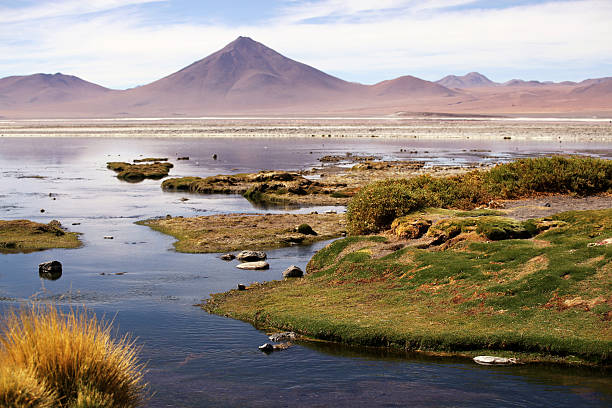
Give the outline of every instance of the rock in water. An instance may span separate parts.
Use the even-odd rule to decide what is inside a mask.
[[[238,283],[237,288],[239,291],[243,291],[246,290],[246,286],[243,284],[239,284]]]
[[[483,365],[506,365],[517,364],[517,360],[514,358],[509,358],[490,356],[477,356],[472,359],[477,363]]]
[[[228,253],[221,256],[220,258],[225,261],[230,261],[236,258],[236,256],[232,254]]]
[[[268,337],[270,341],[276,342],[287,341],[292,341],[296,339],[298,335],[294,332],[281,332],[279,333],[275,333],[271,335]]]
[[[267,258],[267,254],[265,252],[261,251],[256,251],[244,250],[246,251],[242,251],[235,257],[240,261],[245,262],[262,261],[266,259]]]
[[[59,279],[62,275],[62,265],[59,261],[50,261],[39,264],[39,276],[44,279],[55,280]]]
[[[264,352],[265,353],[269,353],[273,351],[274,350],[274,346],[273,345],[269,343],[266,343],[258,347],[260,351]]]
[[[249,270],[260,270],[269,269],[269,265],[267,262],[263,261],[257,261],[255,262],[247,262],[237,265],[236,267],[240,269]]]
[[[283,277],[286,278],[296,278],[303,277],[304,274],[302,270],[298,267],[294,265],[292,265],[286,269],[283,273]]]

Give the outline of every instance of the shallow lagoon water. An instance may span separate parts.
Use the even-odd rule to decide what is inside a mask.
[[[118,181],[105,166],[106,161],[117,160],[130,161],[141,156],[168,157],[175,165],[170,176],[201,175],[271,169],[301,169],[318,165],[317,158],[326,154],[360,153],[426,161],[428,165],[460,165],[504,161],[515,157],[562,152],[558,145],[542,142],[329,139],[142,139],[0,138],[0,219],[28,219],[44,222],[57,219],[72,230],[82,232],[83,247],[75,250],[58,250],[12,255],[0,255],[0,288],[1,310],[31,299],[55,300],[64,305],[82,306],[116,321],[119,332],[132,332],[143,347],[142,356],[149,368],[147,379],[154,394],[147,407],[266,406],[345,407],[386,406],[498,406],[612,406],[612,382],[606,373],[594,370],[539,366],[498,368],[477,366],[465,359],[442,359],[376,350],[367,350],[322,343],[305,343],[283,352],[264,355],[256,349],[267,337],[249,324],[209,314],[194,306],[210,293],[231,289],[238,283],[279,279],[283,270],[292,263],[304,268],[313,253],[326,243],[268,251],[271,267],[269,271],[242,271],[219,259],[217,254],[183,254],[172,251],[173,238],[134,224],[138,220],[167,214],[188,216],[233,212],[282,211],[255,209],[244,198],[232,196],[201,196],[162,192],[157,181],[129,184]],[[562,151],[612,158],[612,148],[609,144],[565,144]],[[64,276],[55,282],[38,278],[37,263],[56,258],[64,264]],[[419,151],[415,154],[399,153],[400,148]],[[189,161],[173,160],[188,155]],[[220,160],[211,159],[214,152]]]

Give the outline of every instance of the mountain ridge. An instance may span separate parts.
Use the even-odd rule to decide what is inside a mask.
[[[306,64],[293,60],[250,38],[241,36],[221,49],[165,77],[147,84],[126,90],[111,90],[73,76],[61,74],[36,74],[28,76],[13,76],[0,79],[0,117],[99,117],[152,116],[159,117],[193,115],[274,114],[360,113],[392,114],[399,111],[465,113],[473,114],[492,113],[499,114],[561,112],[612,112],[612,78],[593,78],[578,83],[570,82],[557,83],[515,80],[500,84],[477,72],[471,72],[462,76],[450,75],[434,82],[407,75],[369,85],[345,81]]]

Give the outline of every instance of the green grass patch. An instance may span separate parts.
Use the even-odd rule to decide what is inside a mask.
[[[57,248],[76,248],[82,245],[78,238],[79,233],[68,232],[63,229],[58,221],[52,221],[48,224],[38,223],[26,220],[16,220],[8,221],[0,220],[0,253],[26,253],[48,249]]]
[[[297,331],[311,337],[359,345],[393,347],[402,349],[469,354],[485,350],[535,360],[610,366],[612,353],[611,307],[612,301],[612,246],[587,246],[612,236],[612,209],[593,211],[572,211],[552,217],[519,223],[496,216],[458,217],[458,227],[488,235],[498,229],[510,232],[505,240],[463,241],[461,245],[430,249],[404,248],[388,253],[386,238],[377,236],[355,236],[336,241],[320,251],[310,260],[305,279],[255,285],[245,291],[232,291],[212,296],[204,307],[210,311],[251,322],[256,325]]]

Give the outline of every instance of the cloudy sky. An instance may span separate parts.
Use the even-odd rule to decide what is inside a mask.
[[[171,73],[219,49],[240,35],[249,36],[285,55],[347,80],[369,84],[407,74],[434,81],[445,75],[479,71],[497,82],[515,78],[559,81],[612,76],[612,0],[268,0],[87,0],[0,0],[0,76],[63,72],[109,87],[125,88],[148,83]]]

